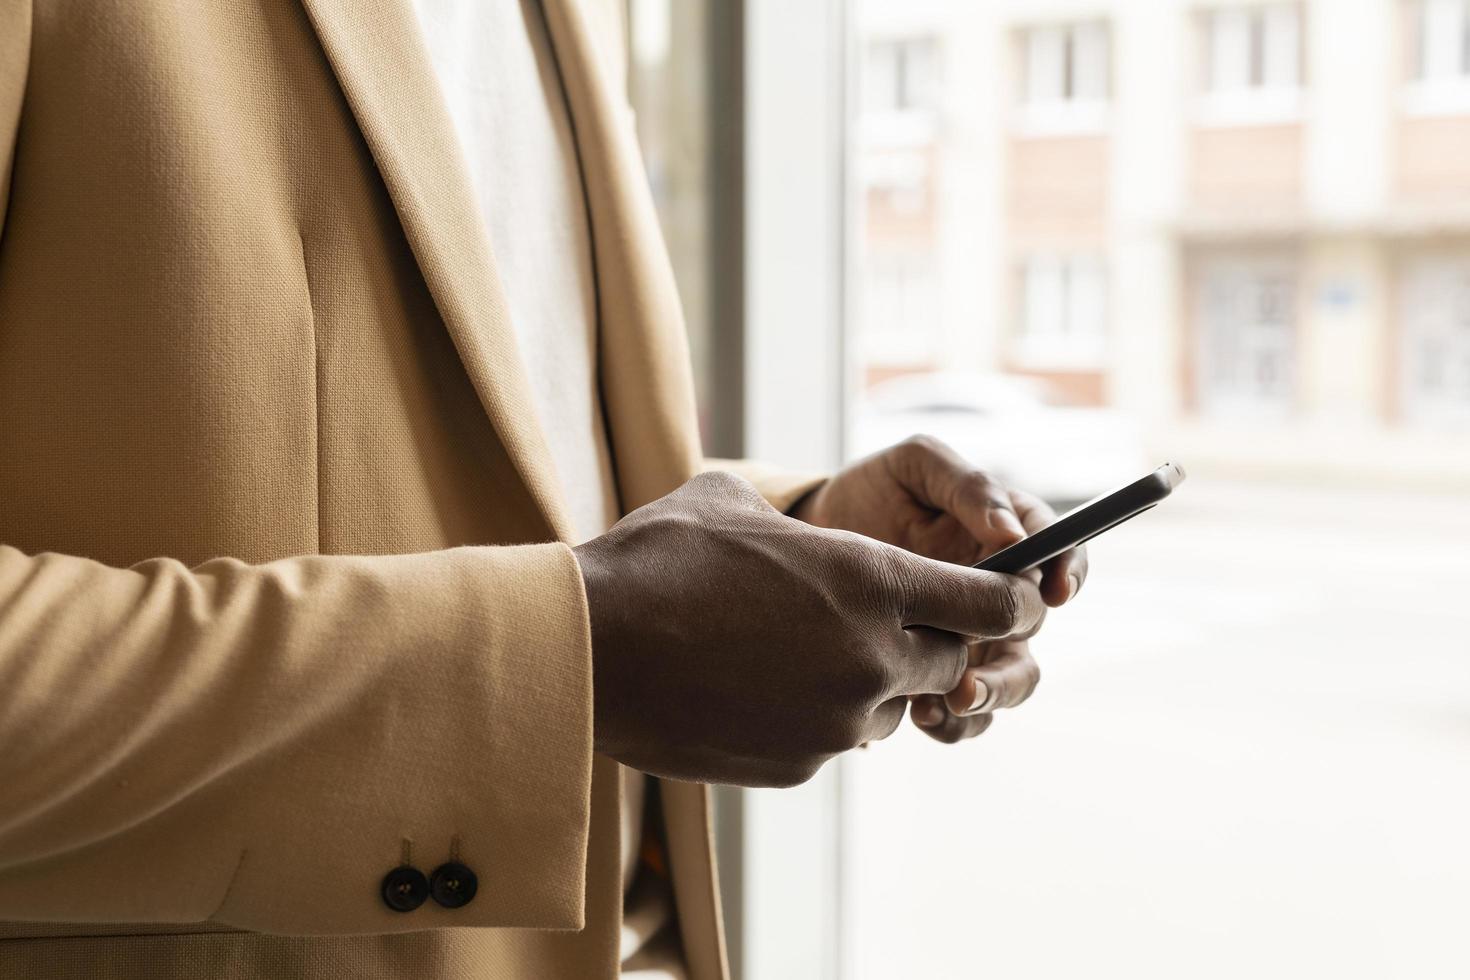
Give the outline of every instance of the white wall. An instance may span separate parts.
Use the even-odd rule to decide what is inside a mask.
[[[1111,368],[1108,393],[1114,403],[1149,420],[1174,416],[1184,398],[1180,385],[1181,268],[1173,228],[1184,205],[1187,165],[1185,120],[1192,102],[1193,82],[1186,61],[1193,39],[1189,10],[1179,3],[1115,3],[1112,16],[1113,32],[1114,97],[1112,110],[1111,321]]]
[[[795,4],[766,0],[747,0],[746,11],[746,384],[746,454],[796,469],[819,471],[835,468],[841,457],[844,373],[843,336],[846,213],[844,119],[846,51],[842,0],[808,0]],[[740,949],[733,954],[747,980],[788,977],[830,980],[839,976],[838,911],[838,766],[829,766],[804,787],[742,792],[744,852]]]
[[[1320,0],[1308,4],[1305,22],[1307,103],[1306,133],[1306,203],[1314,218],[1329,224],[1350,224],[1371,218],[1388,203],[1388,148],[1396,87],[1392,84],[1398,31],[1394,4],[1385,0]]]
[[[844,109],[845,38],[837,27],[843,5],[837,0],[812,0],[798,4],[752,0],[747,4],[746,131],[746,309],[746,454],[795,468],[821,471],[838,463],[842,431],[844,258],[847,201],[844,189]]]

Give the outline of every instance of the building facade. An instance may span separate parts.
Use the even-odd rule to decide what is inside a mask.
[[[1037,376],[1067,402],[1125,408],[1144,422],[1156,447],[1185,454],[1199,469],[1232,475],[1342,476],[1396,483],[1470,485],[1470,0],[1315,0],[1212,3],[1142,0],[965,3],[862,0],[855,18],[858,105],[851,136],[855,193],[853,357],[859,388],[895,374],[943,368]]]

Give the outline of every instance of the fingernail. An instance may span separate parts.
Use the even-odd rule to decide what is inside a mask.
[[[986,684],[977,678],[975,681],[975,693],[972,703],[967,711],[967,714],[975,714],[987,701],[990,693]]]
[[[1079,577],[1074,573],[1069,576],[1069,585],[1068,602],[1076,595],[1080,588],[1081,582]]]
[[[943,720],[944,712],[940,705],[932,701],[926,701],[915,705],[912,712],[914,720],[918,725],[928,728],[938,726]]]

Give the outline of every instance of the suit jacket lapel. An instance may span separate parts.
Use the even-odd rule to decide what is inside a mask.
[[[701,454],[687,343],[678,295],[646,180],[629,109],[618,85],[607,78],[582,7],[574,0],[543,0],[548,27],[568,101],[590,214],[597,277],[600,330],[599,372],[622,503],[627,511],[666,494],[699,471]]]
[[[571,528],[557,487],[544,436],[537,422],[502,289],[477,203],[409,0],[304,0],[308,15],[384,181],[415,258],[474,387],[511,460],[538,505],[552,535],[570,541]]]
[[[591,216],[600,323],[600,377],[624,509],[632,509],[666,494],[699,471],[701,454],[687,343],[678,295],[646,180],[628,108],[617,85],[607,79],[582,8],[576,0],[542,0],[569,107]],[[708,980],[727,976],[719,890],[713,865],[709,789],[699,784],[662,781],[661,790],[680,927],[691,977]]]

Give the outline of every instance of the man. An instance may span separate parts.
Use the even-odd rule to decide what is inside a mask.
[[[837,753],[892,732],[912,698],[914,721],[943,742],[976,734],[1036,684],[1025,639],[1086,575],[1080,553],[1053,562],[1038,583],[962,567],[1051,519],[1039,501],[1005,491],[934,443],[913,441],[821,482],[737,464],[748,477],[703,475],[678,308],[623,103],[616,1],[244,0],[235,3],[0,1],[0,501],[0,921],[0,974],[8,976],[412,976],[497,977],[722,976],[723,952],[703,782],[790,786]]]

